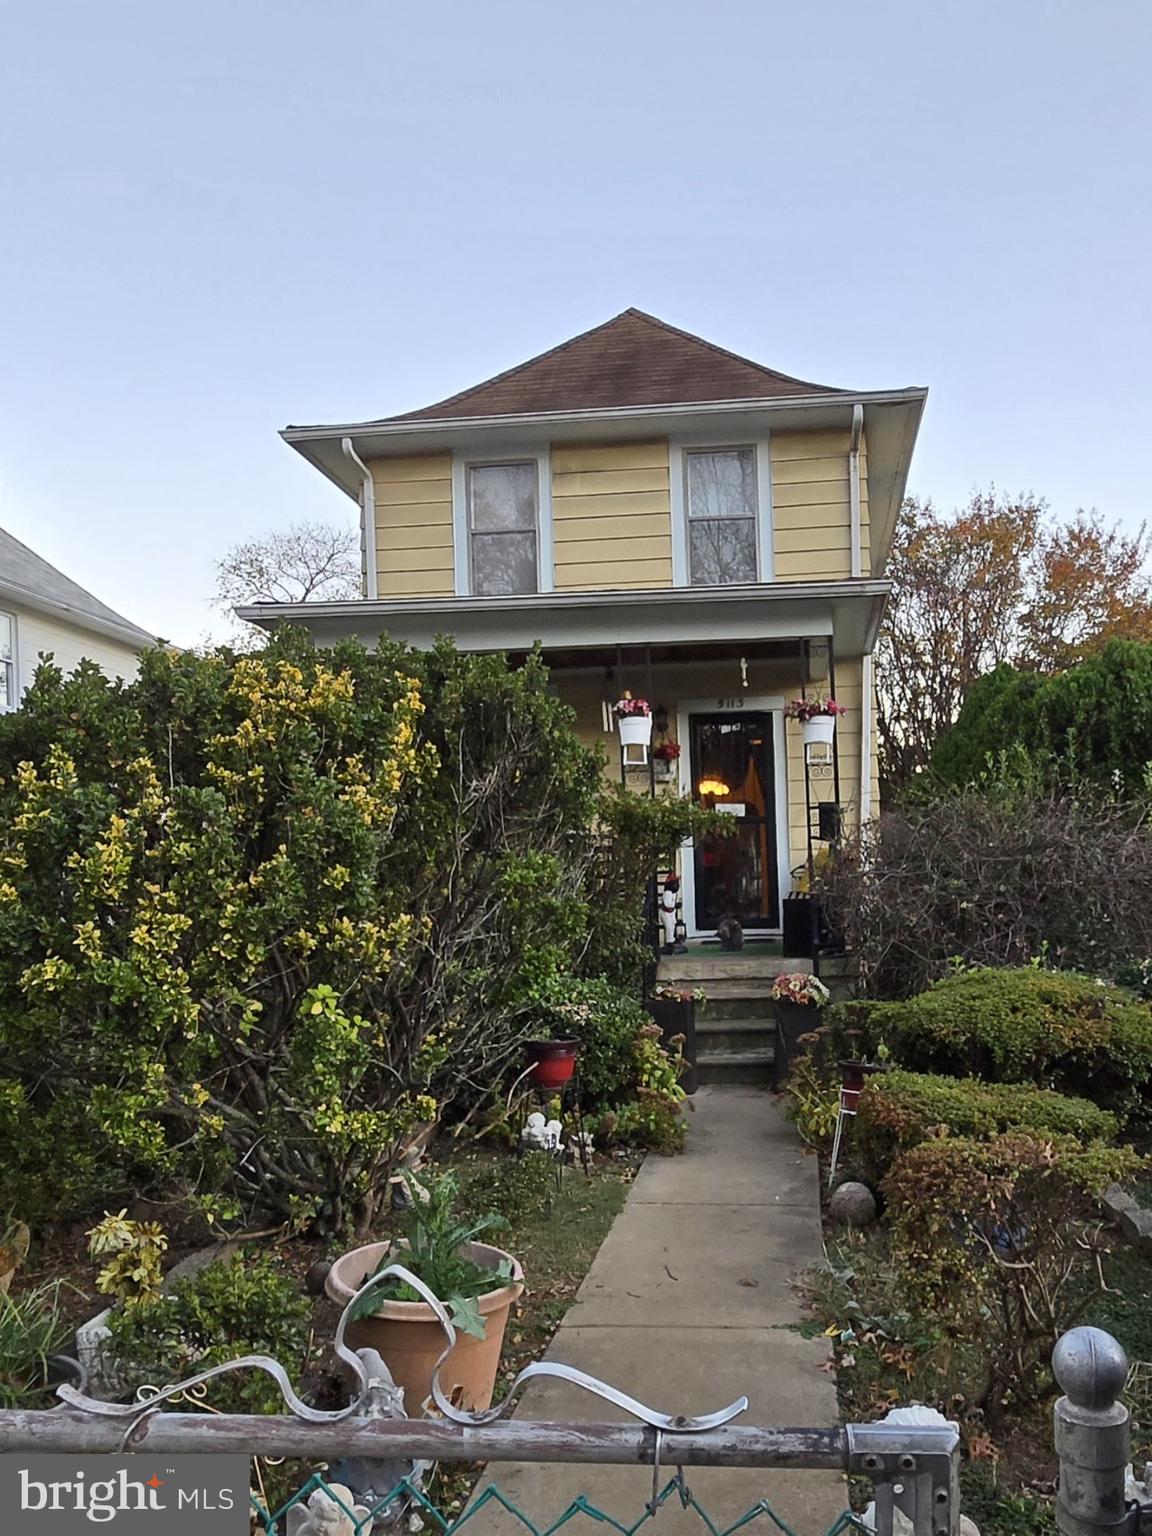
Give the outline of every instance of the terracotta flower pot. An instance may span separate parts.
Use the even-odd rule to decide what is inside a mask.
[[[350,1349],[373,1348],[381,1354],[397,1385],[404,1389],[405,1410],[412,1417],[420,1417],[431,1394],[433,1370],[446,1345],[445,1333],[431,1306],[423,1302],[380,1300],[373,1314],[349,1323],[346,1336]],[[490,1407],[510,1308],[523,1292],[523,1272],[518,1262],[504,1250],[475,1241],[463,1246],[462,1255],[493,1271],[506,1261],[512,1262],[512,1281],[476,1298],[487,1328],[484,1339],[461,1333],[440,1372],[440,1387],[454,1404],[473,1411]],[[404,1242],[366,1244],[335,1260],[324,1287],[329,1298],[343,1307],[391,1255],[398,1263],[405,1263]]]
[[[532,1079],[538,1087],[548,1090],[559,1089],[573,1078],[576,1060],[582,1042],[576,1036],[571,1038],[528,1042],[525,1047],[526,1057],[531,1067]]]

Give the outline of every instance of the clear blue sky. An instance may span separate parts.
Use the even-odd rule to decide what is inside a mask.
[[[780,4],[773,0],[589,0],[570,6],[483,0],[399,5],[380,0],[39,1],[4,8],[0,44],[0,523],[138,622],[187,643],[211,626],[212,560],[233,541],[300,516],[351,517],[351,504],[276,438],[284,423],[377,417],[453,392],[634,304],[784,371],[845,387],[931,386],[911,487],[949,505],[979,482],[1044,493],[1059,512],[1090,504],[1131,526],[1146,516],[1151,422],[1150,203],[1152,8],[1142,0],[862,0]]]

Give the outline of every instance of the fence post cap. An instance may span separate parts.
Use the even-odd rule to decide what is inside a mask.
[[[1057,1382],[1072,1404],[1083,1409],[1101,1410],[1112,1406],[1120,1394],[1128,1375],[1128,1359],[1122,1346],[1106,1331],[1092,1326],[1078,1326],[1065,1333],[1058,1341],[1053,1352],[1052,1365]]]

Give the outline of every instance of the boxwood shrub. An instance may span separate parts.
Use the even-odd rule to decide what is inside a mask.
[[[1004,1083],[1032,1083],[1086,1096],[1098,1105],[1123,1113],[1135,1107],[1152,1073],[1152,1007],[1121,989],[1080,974],[1030,969],[975,969],[950,975],[916,997],[900,1002],[876,1004],[867,1009],[866,1033],[885,1038],[900,1065],[916,1070]]]
[[[856,1143],[857,1153],[870,1177],[881,1178],[896,1157],[927,1139],[940,1126],[954,1136],[983,1140],[1010,1129],[1026,1129],[1058,1136],[1073,1136],[1082,1141],[1111,1140],[1119,1129],[1116,1115],[1086,1100],[1020,1083],[988,1083],[972,1078],[955,1078],[897,1070],[870,1079],[859,1102]]]

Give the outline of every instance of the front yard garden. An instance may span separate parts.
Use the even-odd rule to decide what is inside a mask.
[[[345,645],[320,654],[289,633],[257,655],[148,653],[136,683],[111,683],[86,663],[70,678],[45,664],[19,711],[0,720],[0,1210],[7,1219],[8,1292],[0,1295],[0,1392],[8,1406],[48,1406],[76,1324],[111,1304],[99,1357],[100,1390],[123,1399],[250,1351],[278,1357],[307,1400],[325,1406],[346,1395],[330,1349],[338,1314],[329,1262],[368,1244],[410,1240],[409,1267],[451,1299],[461,1337],[477,1332],[489,1289],[513,1288],[503,1357],[478,1403],[544,1348],[609,1225],[640,1155],[683,1145],[682,1063],[642,1007],[644,884],[697,819],[690,806],[605,789],[598,755],[583,747],[537,660],[514,669],[504,658]],[[270,1379],[251,1372],[208,1382],[200,1405],[209,1410],[278,1412],[281,1397]],[[228,1246],[216,1261],[169,1279],[174,1264],[213,1243]],[[413,1305],[413,1296],[390,1281],[366,1312]],[[494,1250],[506,1250],[525,1272],[520,1281]],[[468,1227],[488,1251],[459,1247]]]
[[[844,1061],[864,1059],[877,1067],[862,1086],[833,1183],[858,1189],[833,1194],[826,1211],[828,1263],[810,1278],[811,1328],[831,1338],[843,1417],[864,1421],[910,1400],[931,1404],[961,1424],[965,1443],[964,1506],[986,1536],[1053,1529],[1055,1478],[1050,1409],[1056,1393],[1049,1362],[1055,1339],[1075,1323],[1092,1322],[1114,1333],[1135,1362],[1125,1398],[1134,1414],[1134,1452],[1141,1461],[1152,1438],[1147,1302],[1152,1290],[1152,1263],[1120,1231],[1100,1196],[1109,1186],[1139,1187],[1150,1141],[1146,1094],[1152,1069],[1152,1007],[1131,991],[1091,977],[1037,967],[957,967],[907,999],[842,1003],[826,1011],[791,1073],[792,1114],[828,1168]]]

